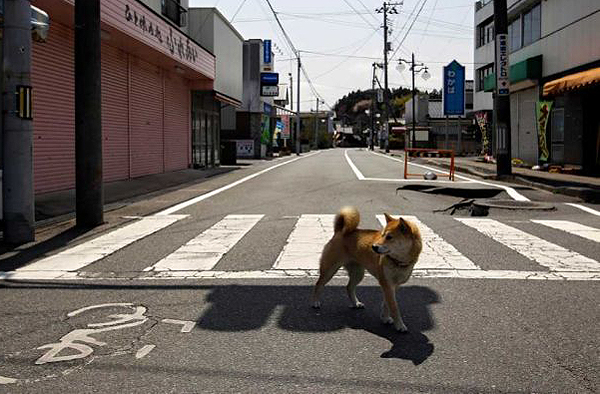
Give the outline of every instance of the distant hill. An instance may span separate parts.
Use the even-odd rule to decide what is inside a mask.
[[[336,113],[338,120],[342,120],[347,125],[352,125],[356,132],[370,127],[370,115],[365,114],[365,110],[371,110],[372,99],[376,99],[376,91],[370,90],[361,90],[353,91],[339,99],[335,104],[333,108]],[[391,90],[390,104],[392,112],[390,118],[396,117],[397,118],[403,117],[404,113],[405,104],[411,97],[411,89],[401,87],[396,89]],[[377,103],[376,108],[376,113],[383,113],[383,103]],[[435,90],[431,92],[432,98],[438,96],[439,92]],[[420,93],[418,89],[416,93]]]

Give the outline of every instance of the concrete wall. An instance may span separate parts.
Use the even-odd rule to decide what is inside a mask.
[[[243,99],[243,38],[216,8],[191,8],[189,11],[189,18],[190,36],[215,55],[216,59],[216,76],[214,84],[214,90],[240,101]]]

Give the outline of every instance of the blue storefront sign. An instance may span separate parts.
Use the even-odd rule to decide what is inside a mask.
[[[272,111],[272,107],[271,105],[267,103],[263,103],[263,109],[265,114],[269,114],[270,115]]]
[[[264,40],[263,43],[263,63],[268,64],[270,64],[272,60],[271,44],[271,40]]]
[[[443,105],[444,115],[464,115],[465,103],[465,67],[461,65],[455,60],[443,68],[443,81],[444,85],[443,92]]]
[[[261,85],[272,86],[278,85],[279,80],[278,79],[278,73],[266,72],[264,72],[260,74],[260,81]]]

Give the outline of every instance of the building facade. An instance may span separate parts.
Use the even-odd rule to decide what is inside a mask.
[[[513,158],[518,158],[530,164],[545,162],[580,169],[583,173],[600,175],[600,118],[593,104],[600,90],[600,30],[596,29],[600,21],[600,3],[595,0],[570,1],[566,0],[508,0],[508,23],[509,69],[511,114],[511,148]],[[493,4],[490,0],[475,2],[475,93],[474,112],[490,121],[493,104],[492,93],[495,89]]]
[[[174,1],[102,0],[101,5],[101,45],[103,182],[109,182],[188,168],[192,162],[191,115],[194,104],[190,93],[195,90],[209,90],[213,88],[215,73],[215,55],[187,35],[187,8]],[[75,188],[75,172],[74,19],[74,0],[35,0],[31,3],[49,14],[51,23],[46,42],[33,42],[31,76],[33,91],[33,116],[34,142],[33,146],[34,188],[36,194]]]
[[[236,140],[238,157],[263,158],[272,153],[272,143],[276,122],[276,110],[274,106],[274,99],[277,95],[271,97],[261,95],[261,74],[265,72],[274,73],[274,55],[270,50],[270,40],[250,39],[243,42],[243,98],[241,107],[237,111],[237,127],[235,131],[223,134],[223,139]],[[269,55],[264,55],[267,50]]]
[[[199,104],[192,113],[192,141],[193,151],[192,160],[195,167],[211,166],[220,163],[220,144],[221,138],[234,132],[237,128],[236,110],[241,107],[243,95],[243,38],[239,33],[216,8],[189,8],[189,33],[191,37],[216,56],[216,72],[213,89],[193,91],[192,100]]]

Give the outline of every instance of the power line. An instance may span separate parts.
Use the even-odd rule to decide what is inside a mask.
[[[234,20],[237,15],[247,0],[242,0],[242,1],[239,6],[230,20],[230,23],[233,23]]]
[[[406,32],[404,36],[398,45],[398,46],[395,51],[394,51],[390,57],[390,58],[394,56],[397,52],[404,42],[409,33],[420,14],[427,0],[423,0],[423,1],[419,10],[415,16],[412,23],[411,24]]]

